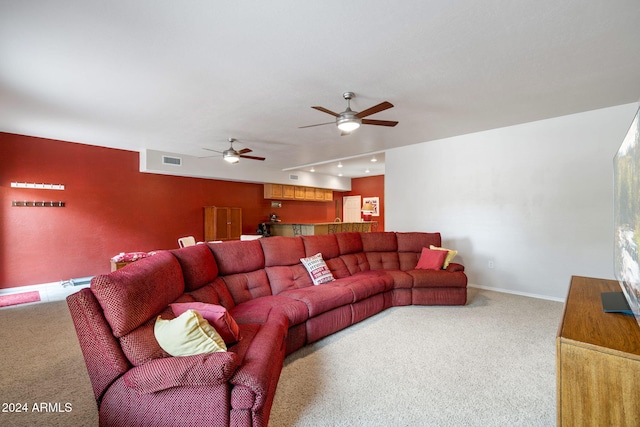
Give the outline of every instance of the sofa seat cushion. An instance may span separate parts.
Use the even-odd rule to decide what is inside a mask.
[[[254,299],[235,306],[229,312],[234,319],[240,323],[255,323],[262,324],[266,322],[269,315],[272,311],[281,313],[287,318],[288,322],[291,326],[302,323],[308,319],[309,315],[307,305],[303,302],[279,295],[274,296],[267,296]]]
[[[366,271],[347,277],[335,280],[329,285],[344,288],[351,290],[354,298],[352,302],[356,302],[367,298],[373,295],[393,289],[393,278],[384,271]]]
[[[310,318],[325,312],[341,306],[349,304],[353,302],[353,292],[349,289],[333,285],[333,281],[332,283],[309,287],[289,290],[282,292],[280,296],[287,297],[304,302],[307,306]]]
[[[384,270],[385,274],[391,276],[393,281],[393,289],[409,289],[413,287],[414,280],[412,276],[405,271],[397,270]]]
[[[445,270],[411,270],[406,272],[413,277],[413,288],[431,288],[454,287],[466,287],[467,283],[467,278],[465,274],[461,272],[457,272],[453,273]]]

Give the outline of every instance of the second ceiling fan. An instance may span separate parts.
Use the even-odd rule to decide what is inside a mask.
[[[222,154],[223,159],[229,163],[234,164],[238,163],[241,158],[263,161],[265,160],[265,158],[256,156],[249,156],[245,154],[252,152],[252,150],[248,148],[245,148],[238,151],[233,148],[233,143],[238,141],[234,138],[228,138],[230,146],[227,150],[223,151],[219,151],[207,148],[203,148],[204,150],[211,151]]]
[[[299,127],[305,128],[331,124],[335,123],[342,132],[341,135],[348,135],[362,124],[392,127],[396,126],[399,122],[395,121],[380,120],[364,119],[366,117],[393,107],[392,103],[385,101],[360,112],[353,111],[350,107],[350,100],[356,96],[353,92],[346,92],[342,95],[347,101],[347,109],[341,113],[337,113],[320,106],[312,106],[311,108],[318,110],[336,117],[335,122],[329,122]]]

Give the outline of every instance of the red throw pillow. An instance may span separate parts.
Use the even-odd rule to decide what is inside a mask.
[[[211,324],[227,344],[235,343],[239,340],[240,336],[239,326],[228,312],[225,307],[218,305],[199,302],[189,302],[185,303],[174,303],[170,304],[172,311],[176,317],[190,309],[197,311],[201,316]]]
[[[443,264],[448,253],[447,251],[437,250],[431,250],[427,248],[423,248],[421,254],[420,258],[416,266],[416,269],[421,269],[438,270],[442,269]]]

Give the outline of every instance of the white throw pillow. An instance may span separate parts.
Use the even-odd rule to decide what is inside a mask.
[[[322,257],[321,252],[313,256],[301,259],[302,264],[304,265],[308,272],[311,278],[314,285],[317,285],[329,282],[335,280],[330,270],[327,266]]]
[[[227,349],[224,341],[214,328],[195,310],[189,309],[176,318],[171,320],[166,320],[158,316],[154,328],[154,334],[161,348],[172,356],[188,356],[206,353],[226,351]]]

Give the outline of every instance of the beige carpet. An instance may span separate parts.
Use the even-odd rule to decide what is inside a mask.
[[[65,300],[54,302],[29,304],[0,309],[0,340],[2,351],[0,374],[0,397],[2,406],[0,414],[0,426],[52,426],[69,427],[98,425],[97,409],[87,372],[68,309]]]
[[[417,306],[393,308],[298,351],[287,358],[278,387],[272,411],[271,425],[277,427],[306,426],[552,426],[556,424],[555,375],[555,337],[562,313],[562,303],[469,288],[469,303],[463,307],[429,307]]]
[[[290,355],[285,363],[271,414],[270,427],[318,426],[555,426],[555,336],[563,308],[560,303],[469,288],[469,304],[463,307],[401,307],[388,310]],[[0,426],[97,426],[97,411],[86,370],[65,301],[0,308],[0,337],[2,348],[0,375],[1,404],[26,404],[27,411],[19,413],[0,412]]]

